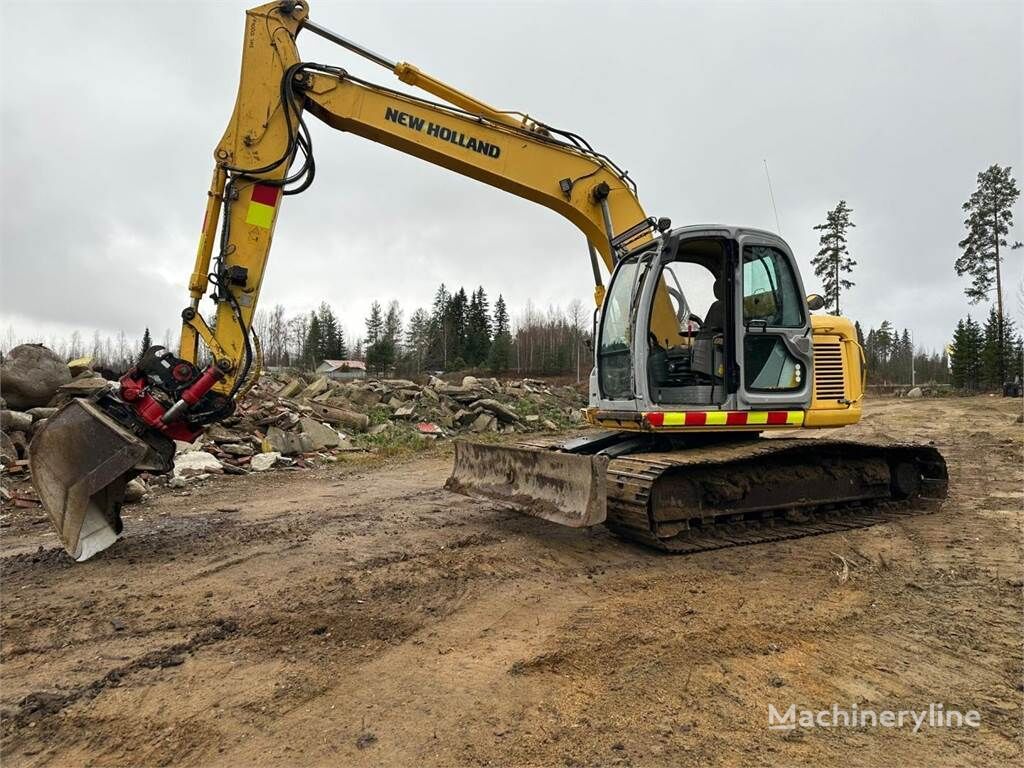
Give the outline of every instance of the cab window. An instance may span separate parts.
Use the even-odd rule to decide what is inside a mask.
[[[782,252],[770,246],[745,246],[743,253],[743,322],[762,321],[769,327],[802,327],[804,323],[803,304],[788,260]]]

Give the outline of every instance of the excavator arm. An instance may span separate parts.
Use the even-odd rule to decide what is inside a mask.
[[[305,117],[309,113],[337,130],[358,135],[545,206],[571,221],[584,235],[593,272],[597,306],[604,300],[599,260],[611,272],[619,249],[638,245],[671,223],[647,218],[628,175],[577,135],[553,128],[522,114],[498,110],[405,63],[394,63],[310,21],[306,3],[282,0],[247,11],[238,95],[226,132],[214,151],[215,165],[182,323],[179,354],[153,346],[121,379],[119,390],[90,401],[74,401],[36,434],[31,448],[33,481],[67,551],[82,561],[113,543],[121,533],[120,505],[126,480],[134,473],[170,471],[176,441],[194,441],[206,426],[231,415],[236,401],[259,377],[261,351],[252,327],[274,233],[285,199],[306,189],[314,178],[316,161]],[[391,71],[399,79],[442,101],[420,98],[357,78],[340,68],[301,61],[295,39],[304,30],[322,36]],[[679,326],[666,289],[655,297],[652,324],[660,338],[678,338]],[[209,324],[199,306],[209,290],[216,308]]]
[[[191,304],[183,316],[180,357],[195,364],[204,343],[216,360],[224,360],[226,373],[213,389],[230,396],[237,393],[238,380],[251,375],[249,332],[269,254],[274,228],[286,197],[312,179],[310,170],[292,182],[285,181],[298,151],[307,154],[306,167],[313,162],[303,115],[308,112],[337,130],[354,134],[545,206],[571,221],[585,236],[594,274],[596,304],[604,298],[598,257],[610,272],[614,267],[614,237],[636,226],[635,244],[649,237],[655,223],[647,218],[628,175],[573,134],[562,134],[524,115],[497,110],[406,63],[395,63],[309,21],[306,4],[277,1],[248,11],[239,92],[227,130],[215,152],[216,163],[196,263],[189,284]],[[340,68],[300,62],[294,38],[304,30],[321,35],[392,71],[400,80],[424,90],[447,104],[416,97],[354,77]],[[666,293],[656,304],[655,325],[668,339],[678,335],[678,324]],[[216,331],[211,330],[196,309],[212,278],[216,283]],[[220,229],[219,252],[213,252]]]

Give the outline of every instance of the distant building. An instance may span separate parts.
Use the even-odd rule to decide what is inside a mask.
[[[316,370],[316,374],[325,375],[332,380],[345,380],[362,379],[366,378],[366,366],[363,361],[355,360],[323,360]]]

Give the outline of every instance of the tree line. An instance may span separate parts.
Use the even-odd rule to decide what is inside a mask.
[[[865,337],[858,321],[855,325],[859,343],[864,348],[869,384],[949,384],[949,361],[945,350],[938,352],[927,352],[917,348],[908,329],[897,330],[889,320],[883,320],[877,329],[871,327]]]
[[[430,308],[417,308],[407,317],[397,301],[371,303],[362,334],[349,340],[331,307],[325,302],[311,313],[289,318],[280,304],[268,312],[258,311],[253,326],[262,341],[266,365],[312,369],[324,360],[363,360],[370,374],[416,376],[428,371],[453,371],[477,369],[498,373],[574,374],[581,378],[589,373],[589,316],[578,299],[563,309],[555,306],[542,313],[529,304],[513,326],[504,297],[499,293],[493,304],[482,285],[468,292],[463,286],[453,290],[443,283],[437,288]]]
[[[967,215],[964,221],[966,235],[958,244],[960,254],[953,265],[956,275],[972,280],[964,291],[971,304],[992,300],[992,306],[984,328],[969,316],[958,323],[950,349],[948,363],[953,386],[968,389],[997,388],[1021,375],[1020,336],[1016,333],[1013,322],[1005,310],[1002,265],[1007,252],[1022,247],[1022,242],[1007,239],[1013,224],[1013,211],[1020,193],[1010,168],[995,164],[978,173],[976,189],[962,206]],[[821,233],[818,252],[811,261],[816,275],[822,280],[826,308],[838,316],[841,296],[855,285],[851,278],[856,262],[849,253],[848,232],[855,227],[851,217],[852,209],[841,199],[835,208],[827,212],[825,221],[813,228]],[[918,360],[906,328],[898,337],[886,320],[879,329],[873,330],[863,339],[870,372],[874,379],[901,381],[913,360],[916,369]],[[920,359],[929,371],[933,362],[940,363],[946,354]]]

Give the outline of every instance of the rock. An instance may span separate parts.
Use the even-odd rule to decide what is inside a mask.
[[[919,398],[923,397],[923,390],[919,387],[914,387],[907,392],[906,397],[911,398]]]
[[[522,420],[516,413],[504,405],[493,399],[482,399],[475,401],[472,405],[473,408],[486,410],[492,413],[502,420],[508,423],[518,423]]]
[[[69,397],[88,397],[98,392],[109,388],[111,384],[101,377],[90,376],[88,377],[80,377],[58,387],[57,394],[58,399],[62,396]]]
[[[34,420],[47,419],[54,415],[58,409],[54,407],[35,407],[26,411]]]
[[[87,371],[91,371],[92,369],[93,358],[90,356],[85,356],[70,361],[66,364],[72,377],[76,377]]]
[[[322,450],[326,448],[333,448],[339,446],[342,437],[333,429],[311,418],[305,417],[300,420],[301,429],[304,435],[308,436],[312,443],[311,450]]]
[[[293,378],[277,391],[276,396],[282,398],[292,398],[303,390],[303,382],[297,379]]]
[[[549,431],[558,431],[558,426],[550,420],[544,419],[541,423],[542,428]]]
[[[325,376],[320,376],[311,383],[299,394],[298,399],[312,399],[317,396],[326,392],[329,386],[329,379]]]
[[[369,426],[369,416],[361,413],[317,404],[312,406],[312,412],[321,420],[336,426],[342,426],[354,431],[366,431]]]
[[[440,397],[437,392],[433,389],[429,387],[425,387],[421,390],[421,394],[428,399],[434,402],[440,402]]]
[[[271,426],[268,430],[262,444],[263,453],[276,452],[285,456],[299,454],[313,450],[313,441],[307,434],[286,432],[279,428]]]
[[[265,471],[271,469],[274,465],[281,457],[280,452],[271,451],[254,455],[250,463],[250,468],[254,471]]]
[[[185,478],[208,473],[222,473],[223,469],[221,462],[213,455],[204,451],[189,451],[175,456],[173,473],[175,477]]]
[[[242,435],[227,429],[219,424],[214,424],[206,429],[204,436],[208,439],[218,444],[225,443],[236,443],[243,439]]]
[[[9,407],[16,410],[45,406],[49,403],[60,386],[70,382],[71,375],[64,361],[49,349],[40,344],[24,344],[12,349],[0,368],[0,388]]]
[[[469,428],[475,432],[497,431],[498,418],[488,413],[480,413],[472,423]]]
[[[124,501],[128,503],[135,503],[142,500],[148,490],[144,482],[137,478],[128,482],[125,488],[124,497]]]
[[[468,375],[463,378],[461,386],[465,390],[477,389],[481,387],[480,381],[474,376]]]
[[[412,418],[415,407],[412,403],[408,404],[402,405],[395,409],[394,416],[397,418]]]
[[[1015,423],[1024,423],[1024,414],[1021,414],[1017,416]]]
[[[227,443],[219,446],[223,452],[233,456],[243,457],[253,455],[254,451],[253,446],[234,443]]]
[[[12,432],[16,431],[27,432],[30,430],[33,419],[31,415],[19,411],[9,410],[0,410],[0,429],[6,432]]]
[[[526,423],[536,423],[540,421],[540,416],[535,414],[527,415],[524,418]]]
[[[172,477],[167,484],[169,488],[178,489],[187,487],[187,481],[182,477]]]
[[[11,464],[18,459],[17,447],[8,435],[4,432],[0,432],[0,462],[7,464]]]
[[[47,423],[49,419],[44,418],[33,421],[31,428],[30,433],[34,436],[36,432],[42,429]]]

